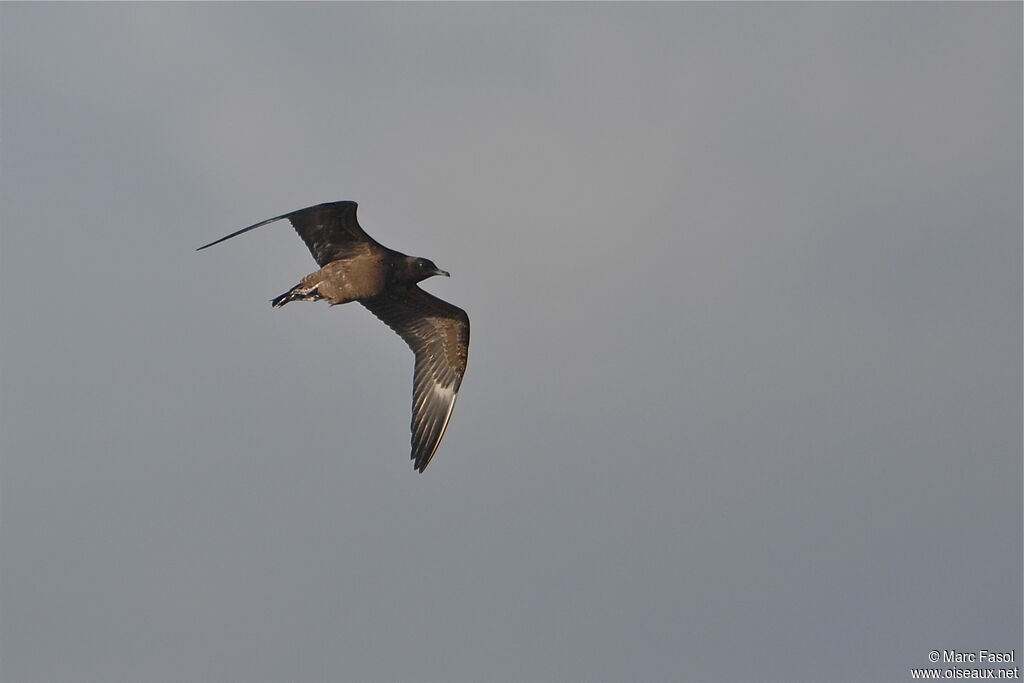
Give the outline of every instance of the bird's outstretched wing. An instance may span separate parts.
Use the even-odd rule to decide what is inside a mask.
[[[199,248],[204,249],[246,232],[281,219],[288,219],[307,246],[318,264],[323,266],[349,253],[353,243],[369,243],[380,247],[359,225],[356,217],[357,203],[352,201],[339,201],[312,206],[268,219],[235,232]]]
[[[415,354],[415,362],[411,430],[411,457],[417,470],[423,472],[436,450],[450,419],[458,391],[466,368],[469,342],[469,320],[465,311],[426,292],[415,285],[404,287],[394,287],[384,294],[360,302],[404,339]]]

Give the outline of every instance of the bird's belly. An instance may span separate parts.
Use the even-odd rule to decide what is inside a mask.
[[[371,297],[380,294],[384,287],[385,279],[383,269],[377,260],[356,259],[358,260],[342,260],[331,262],[302,281],[316,287],[319,294],[334,304],[339,304]]]

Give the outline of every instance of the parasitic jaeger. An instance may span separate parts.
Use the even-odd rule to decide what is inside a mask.
[[[357,204],[352,201],[337,201],[305,208],[262,221],[198,248],[204,249],[246,232],[281,219],[288,219],[311,252],[320,269],[308,275],[287,292],[271,301],[276,308],[292,301],[313,301],[325,299],[333,306],[357,300],[399,335],[413,351],[415,358],[411,430],[411,457],[417,470],[422,473],[436,451],[450,419],[467,363],[469,339],[469,320],[465,311],[422,290],[416,283],[436,275],[450,276],[427,259],[408,256],[383,246],[370,237],[359,225],[356,218]]]

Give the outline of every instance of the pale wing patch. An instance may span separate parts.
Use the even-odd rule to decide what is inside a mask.
[[[436,439],[437,444],[440,443],[452,414],[457,394],[453,385],[446,387],[436,384],[431,388],[437,402],[446,402],[448,407]]]

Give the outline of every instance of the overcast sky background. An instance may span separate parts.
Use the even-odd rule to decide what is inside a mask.
[[[16,4],[0,5],[0,315],[0,551],[0,676],[5,682],[650,681],[902,681],[936,649],[1021,649],[1022,4]],[[358,305],[268,304],[316,265],[285,222],[196,254],[193,248],[268,216],[339,198],[359,201],[361,224],[384,245],[432,259],[453,274],[424,287],[468,310],[473,326],[468,372],[445,440],[424,476],[408,460],[412,357],[400,339]]]

